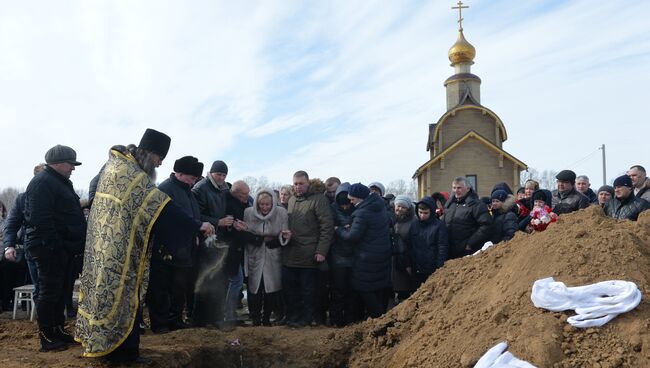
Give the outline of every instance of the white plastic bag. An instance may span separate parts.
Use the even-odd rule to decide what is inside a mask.
[[[519,359],[510,353],[506,351],[508,344],[505,342],[501,342],[493,347],[481,357],[474,367],[475,368],[536,368],[529,363]]]
[[[536,307],[554,311],[575,310],[576,316],[569,317],[567,321],[575,327],[584,328],[602,326],[614,318],[619,314],[627,312],[635,308],[641,302],[642,294],[634,282],[616,280],[600,282],[595,284],[577,287],[567,287],[564,283],[556,281],[551,277],[535,281],[533,286],[531,299]]]

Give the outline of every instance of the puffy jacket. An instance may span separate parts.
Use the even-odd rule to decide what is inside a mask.
[[[86,220],[80,205],[79,198],[75,192],[71,181],[60,174],[47,165],[44,170],[31,179],[25,193],[25,208],[24,212],[26,227],[26,236],[25,243],[27,249],[34,247],[51,247],[57,250],[64,250],[73,255],[83,253],[86,231]]]
[[[463,197],[458,199],[452,195],[445,205],[445,211],[442,218],[447,227],[449,238],[449,259],[458,258],[473,253],[482,247],[485,242],[489,240],[492,220],[486,205],[480,201],[471,188],[468,193]]]
[[[3,236],[4,247],[14,247],[18,244],[24,245],[25,241],[25,229],[24,227],[25,223],[24,218],[25,194],[24,192],[19,194],[16,198],[14,205],[4,223],[4,238]]]
[[[354,242],[340,238],[339,236],[335,234],[333,243],[329,251],[329,259],[333,267],[352,267],[354,256]],[[349,210],[345,210],[335,201],[331,204],[334,220],[334,226],[341,227],[352,224],[352,215],[354,208],[351,204]],[[336,191],[335,199],[340,197],[338,196],[347,196],[347,193],[351,184],[346,182],[339,185]]]
[[[216,227],[218,226],[218,221],[226,215],[226,195],[229,190],[226,185],[224,188],[217,189],[207,175],[205,178],[196,183],[192,190],[198,204],[201,216],[201,221],[205,222],[209,222]],[[218,235],[223,229],[217,227]]]
[[[588,188],[586,192],[582,193],[584,195],[587,197],[590,204],[598,204],[598,197],[596,193],[590,188]]]
[[[495,210],[493,213],[493,222],[492,229],[491,242],[495,244],[505,240],[509,240],[513,238],[515,233],[518,229],[518,224],[517,217],[514,212],[507,210]]]
[[[622,201],[613,196],[604,206],[604,212],[609,216],[616,219],[624,219],[636,221],[640,213],[650,208],[650,202],[630,194],[627,198]]]
[[[336,232],[340,238],[355,242],[355,253],[351,276],[351,287],[358,291],[376,291],[390,286],[391,252],[390,231],[388,217],[385,206],[384,200],[375,193],[371,193],[367,198],[357,205],[353,214],[351,227],[347,229],[339,227]]]
[[[171,197],[173,202],[177,205],[191,217],[196,220],[200,220],[201,216],[198,204],[193,194],[189,185],[178,180],[172,172],[169,178],[162,182],[157,188]],[[186,244],[179,244],[175,253],[169,262],[171,265],[187,267],[192,265],[192,253],[196,240],[197,234],[193,234],[187,237]],[[154,245],[152,260],[157,261],[162,261],[169,254],[168,250],[162,248],[157,241]]]
[[[565,193],[560,193],[557,189],[552,192],[552,204],[553,212],[559,215],[576,211],[580,209],[586,208],[590,204],[589,200],[586,196],[579,192],[573,187],[571,190]]]
[[[433,211],[428,219],[424,221],[414,221],[411,225],[409,235],[409,239],[410,245],[409,249],[411,266],[414,273],[428,275],[432,274],[437,269],[442,267],[447,258],[449,245],[446,225],[435,216],[434,210],[437,206],[431,197],[424,197],[420,203],[424,203]]]
[[[333,218],[329,201],[324,194],[311,191],[314,187],[310,187],[309,191],[301,197],[293,196],[289,199],[288,206],[289,228],[292,232],[291,242],[282,249],[282,261],[284,266],[304,268],[316,268],[318,265],[314,259],[316,254],[327,256],[333,237]]]

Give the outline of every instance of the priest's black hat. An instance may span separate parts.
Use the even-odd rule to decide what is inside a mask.
[[[163,160],[168,152],[170,147],[171,139],[169,136],[161,132],[148,128],[145,132],[138,146],[140,148],[159,155]]]

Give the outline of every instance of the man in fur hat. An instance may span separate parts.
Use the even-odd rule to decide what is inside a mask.
[[[198,242],[197,234],[192,234],[184,240],[183,247],[173,255],[162,241],[154,241],[151,265],[149,289],[147,295],[147,302],[151,324],[151,328],[154,333],[164,333],[174,330],[189,327],[183,320],[182,312],[184,308],[189,279],[192,269],[193,254]],[[192,186],[202,174],[204,165],[196,157],[185,156],[175,161],[173,168],[174,172],[157,187],[168,195],[172,200],[196,220],[200,220],[200,214],[198,204],[191,191]]]
[[[192,217],[155,186],[155,170],[162,162],[168,151],[171,139],[166,134],[147,128],[138,146],[114,146],[102,171],[94,201],[88,220],[84,264],[81,280],[78,314],[76,325],[76,338],[84,347],[83,357],[106,357],[111,363],[129,363],[145,360],[139,356],[139,322],[141,318],[141,299],[146,293],[149,271],[150,248],[154,238],[174,254],[189,246],[187,239],[201,232],[205,235],[214,234],[214,227],[208,223],[202,223]]]

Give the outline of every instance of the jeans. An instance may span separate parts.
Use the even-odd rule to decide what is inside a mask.
[[[240,265],[236,274],[228,277],[228,289],[226,294],[225,317],[225,321],[232,321],[237,320],[237,316],[236,311],[239,304],[240,292],[243,286],[243,273],[242,266]]]
[[[36,263],[31,257],[27,256],[26,259],[27,264],[29,273],[32,283],[34,285],[33,296],[33,300],[37,305],[39,293],[38,273],[38,269]]]
[[[287,320],[290,322],[296,322],[301,321],[309,325],[313,321],[315,306],[315,301],[318,270],[314,268],[301,268],[282,266],[282,277],[283,289],[286,298]]]

